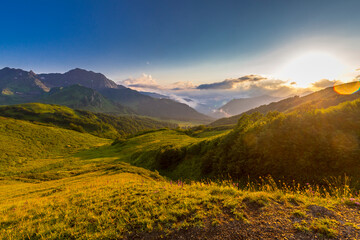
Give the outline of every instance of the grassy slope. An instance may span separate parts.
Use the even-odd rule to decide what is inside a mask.
[[[74,131],[56,128],[57,127],[41,126],[24,121],[0,117],[0,125],[1,139],[0,162],[5,162],[9,163],[14,160],[15,161],[23,159],[34,159],[48,157],[55,157],[58,155],[69,154],[74,152],[79,149],[89,148],[97,145],[101,145],[109,141],[84,133],[79,133]]]
[[[214,144],[208,146],[207,156],[201,156],[206,170],[218,173],[225,172],[235,178],[243,176],[263,176],[269,174],[277,178],[283,177],[292,180],[307,182],[312,180],[319,183],[322,179],[334,176],[347,174],[359,180],[359,174],[360,164],[359,160],[360,132],[360,100],[349,101],[336,106],[325,109],[295,112],[287,114],[277,113],[271,113],[265,116],[254,114],[250,117],[245,114],[233,132]]]
[[[170,130],[156,130],[158,131],[153,131],[133,137],[125,141],[121,141],[111,146],[106,146],[93,150],[86,151],[77,155],[85,159],[95,156],[97,157],[101,156],[116,157],[123,161],[152,170],[157,170],[162,174],[175,179],[183,178],[196,179],[201,179],[200,162],[195,159],[188,159],[182,162],[174,168],[164,169],[159,166],[159,161],[157,157],[160,149],[168,147],[179,149],[191,146],[201,142],[209,141],[213,139],[224,135],[229,132],[229,130],[209,131],[205,131],[200,133],[194,137],[189,136],[182,131]]]
[[[84,239],[118,239],[122,237],[143,239],[167,237],[169,239],[220,239],[233,239],[241,236],[252,239],[267,238],[298,238],[331,237],[355,237],[360,235],[359,216],[359,209],[350,198],[321,197],[310,188],[297,191],[288,191],[272,188],[273,184],[265,184],[258,190],[250,188],[240,190],[230,183],[217,184],[213,183],[196,183],[188,184],[166,181],[156,174],[124,163],[100,165],[88,172],[73,177],[39,183],[3,182],[0,189],[4,194],[0,199],[0,238],[7,239]]]
[[[18,119],[38,122],[55,125],[64,128],[75,130],[82,132],[87,132],[96,136],[108,138],[113,138],[124,137],[137,132],[149,129],[154,129],[167,127],[172,128],[177,128],[176,124],[155,120],[148,118],[136,116],[115,116],[98,113],[94,113],[76,110],[63,106],[38,103],[30,103],[25,104],[6,106],[0,106],[0,116],[10,117]]]
[[[251,184],[241,189],[231,182],[214,183],[208,182],[197,182],[187,183],[167,181],[157,173],[130,165],[122,161],[145,164],[146,155],[160,147],[171,144],[177,147],[215,138],[220,134],[226,134],[226,131],[196,133],[191,137],[181,132],[169,130],[155,131],[143,134],[112,146],[104,146],[71,155],[74,151],[107,143],[109,141],[88,135],[56,128],[36,125],[23,121],[1,118],[2,122],[9,127],[1,128],[0,135],[5,140],[9,135],[8,141],[14,141],[14,138],[27,139],[27,147],[32,148],[38,146],[35,140],[42,131],[41,141],[50,145],[60,136],[70,134],[84,145],[58,152],[58,147],[54,145],[45,156],[31,155],[26,157],[32,160],[13,169],[11,175],[3,176],[0,180],[0,219],[0,239],[117,239],[121,237],[132,239],[136,238],[201,239],[233,239],[241,236],[254,239],[265,238],[312,238],[316,236],[339,237],[355,237],[360,235],[359,216],[359,208],[355,202],[360,201],[359,196],[351,195],[347,187],[335,188],[321,196],[319,190],[312,186],[278,186],[270,179],[261,181],[257,184]],[[4,144],[6,154],[18,154],[17,149],[10,148],[10,144]],[[48,156],[52,159],[35,159]]]
[[[183,131],[157,131],[127,140],[103,150],[109,151],[132,164],[153,170],[157,170],[162,174],[175,179],[181,178],[198,179],[206,177],[218,178],[219,176],[245,180],[249,177],[254,177],[271,175],[275,178],[290,181],[295,180],[302,183],[311,182],[319,183],[331,177],[345,174],[354,177],[353,187],[359,186],[359,176],[360,163],[358,159],[360,142],[359,138],[360,100],[356,100],[325,109],[297,112],[285,114],[281,113],[270,113],[264,116],[258,113],[250,116],[244,115],[238,125],[233,130],[224,130],[227,128],[209,129],[203,126]]]
[[[127,146],[135,139],[118,146],[118,152],[126,151],[133,153],[128,158],[131,163],[151,169],[156,169],[163,174],[172,178],[186,178],[197,179],[205,177],[231,177],[238,180],[246,180],[250,177],[266,176],[270,174],[275,178],[290,181],[295,180],[302,183],[311,182],[319,183],[334,176],[345,175],[355,177],[352,186],[356,187],[360,186],[359,177],[360,164],[359,160],[360,132],[360,100],[354,100],[330,108],[290,113],[270,113],[264,116],[260,114],[244,115],[238,125],[232,130],[220,136],[213,139],[206,138],[207,134],[211,135],[212,131],[200,131],[195,138],[185,135],[186,131],[176,133],[183,136],[184,140],[172,143],[160,141],[165,144],[153,145],[159,148],[153,151],[142,152],[137,155],[130,151],[126,150]],[[135,143],[142,145],[141,141]],[[154,139],[158,138],[154,134]]]
[[[32,172],[26,172],[27,170],[43,166],[48,166],[58,161],[59,156],[68,156],[82,149],[86,149],[91,147],[103,145],[109,143],[109,140],[96,137],[89,134],[75,132],[75,131],[46,126],[41,126],[24,121],[0,117],[0,177],[15,175],[28,175]]]

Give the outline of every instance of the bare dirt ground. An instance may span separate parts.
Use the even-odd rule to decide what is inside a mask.
[[[320,206],[312,205],[306,207],[306,208],[294,205],[287,206],[276,202],[274,202],[265,207],[262,207],[251,204],[246,205],[244,211],[247,221],[240,221],[234,220],[229,216],[225,216],[224,221],[218,225],[214,225],[207,223],[205,227],[199,228],[195,227],[177,230],[168,234],[162,232],[138,233],[127,236],[126,239],[168,239],[174,240],[203,239],[225,239],[229,240],[244,239],[360,239],[360,209],[347,206],[338,206],[331,210]],[[332,235],[322,228],[317,228],[311,227],[311,223],[325,218],[329,220],[333,220],[334,224],[331,228],[336,234]],[[300,230],[295,227],[296,223],[308,226],[308,230]],[[305,213],[303,216],[297,216],[293,211],[301,211]]]

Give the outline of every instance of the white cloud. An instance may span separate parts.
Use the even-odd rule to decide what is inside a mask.
[[[334,86],[335,85],[337,85],[342,83],[344,83],[338,80],[334,80],[322,79],[316,82],[312,83],[312,86],[318,89],[321,89]]]
[[[261,81],[268,78],[256,75],[247,75],[242,77],[234,79],[225,79],[224,81],[207,84],[202,84],[197,87],[197,89],[207,90],[208,89],[217,89],[221,90],[228,89],[234,89],[238,87],[240,85],[244,83]]]
[[[169,89],[174,90],[181,90],[192,89],[196,88],[196,84],[195,86],[192,82],[188,81],[183,81],[185,82],[179,81],[181,82],[176,82],[168,86]]]
[[[159,85],[155,79],[150,75],[143,73],[140,77],[136,78],[131,77],[117,83],[138,91],[148,92],[152,92],[167,96],[171,99],[188,105],[194,108],[198,105],[198,101],[194,99],[190,99],[185,96],[182,96],[176,93],[177,91],[182,90],[187,90],[195,88],[195,86],[192,82],[188,81],[184,82],[176,82],[172,84],[166,85]]]
[[[188,81],[181,81],[177,82],[167,85],[161,85],[157,83],[156,79],[155,79],[150,75],[143,73],[140,77],[136,78],[130,77],[129,78],[119,82],[117,83],[140,91],[148,91],[157,90],[164,91],[162,90],[175,91],[182,90],[193,89],[196,87],[192,82]]]
[[[152,76],[144,73],[141,76],[137,78],[129,77],[129,78],[119,82],[118,83],[122,85],[142,91],[145,89],[158,89],[162,87],[157,83],[155,79],[152,78]]]
[[[140,77],[136,78],[131,77],[118,83],[139,91],[152,92],[167,96],[174,100],[188,105],[204,113],[215,115],[221,115],[225,113],[213,111],[215,110],[234,98],[245,98],[266,95],[277,97],[287,97],[293,95],[301,95],[304,93],[309,91],[311,89],[297,88],[296,84],[278,79],[269,78],[264,76],[254,75],[248,75],[234,79],[227,79],[223,81],[212,83],[199,85],[197,86],[189,81],[181,81],[166,85],[160,85],[151,75],[143,74]]]

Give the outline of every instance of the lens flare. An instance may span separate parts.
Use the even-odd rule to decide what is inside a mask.
[[[337,85],[333,87],[335,92],[342,95],[349,95],[354,93],[358,91],[359,91],[360,87],[360,81],[358,81],[354,82],[345,84]]]

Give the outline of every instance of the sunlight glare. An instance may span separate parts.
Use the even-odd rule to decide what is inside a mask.
[[[282,78],[290,79],[290,81],[296,82],[297,87],[311,87],[311,84],[318,81],[322,79],[326,79],[333,80],[338,79],[345,72],[346,68],[345,64],[341,62],[338,58],[328,53],[322,52],[309,52],[304,54],[297,57],[286,64],[281,70],[279,74]]]

